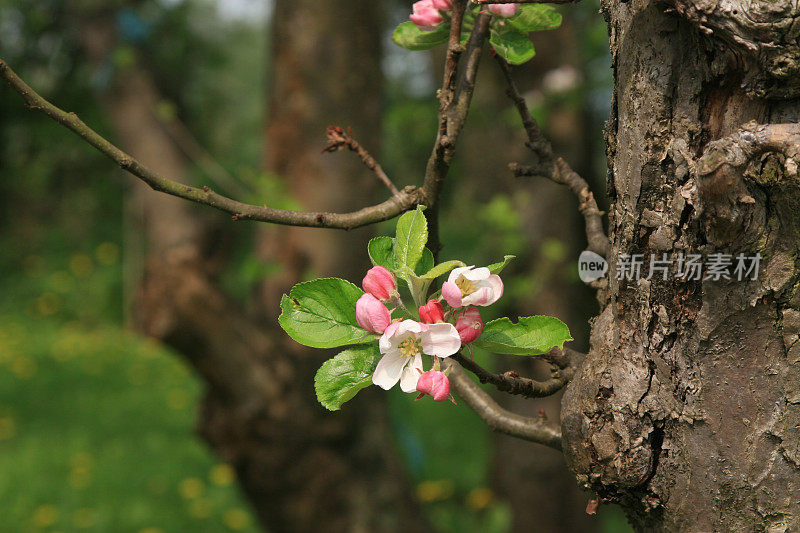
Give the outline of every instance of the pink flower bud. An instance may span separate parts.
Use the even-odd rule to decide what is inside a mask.
[[[356,303],[356,316],[358,324],[364,329],[372,333],[379,334],[383,334],[386,329],[391,322],[390,312],[381,301],[370,294],[363,294]]]
[[[387,300],[396,288],[396,283],[393,275],[389,270],[381,266],[375,266],[368,271],[362,282],[362,286],[364,291],[381,300]]]
[[[438,10],[443,11],[451,10],[453,7],[452,0],[432,0],[433,6],[437,8]]]
[[[434,0],[421,0],[413,3],[413,13],[409,19],[422,30],[429,31],[436,29],[442,23],[444,19],[439,11],[434,5]]]
[[[467,307],[458,315],[455,326],[463,343],[470,343],[476,340],[483,331],[484,325],[477,307]]]
[[[421,393],[417,398],[417,400],[426,395],[430,395],[436,402],[445,402],[450,396],[450,383],[448,378],[443,372],[436,370],[431,370],[421,374],[418,379],[417,384],[417,390]]]
[[[442,305],[437,299],[431,299],[427,304],[419,307],[419,314],[421,322],[428,324],[432,324],[442,322],[444,321],[444,310]]]
[[[517,12],[519,7],[518,4],[511,3],[507,4],[488,4],[488,8],[491,13],[497,16],[506,18],[514,16]]]

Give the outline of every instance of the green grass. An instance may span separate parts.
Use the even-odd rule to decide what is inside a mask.
[[[110,325],[87,329],[79,325],[6,312],[0,315],[0,531],[125,532],[138,533],[256,531],[255,524],[235,486],[231,468],[219,464],[192,432],[200,385],[176,357],[157,344]]]

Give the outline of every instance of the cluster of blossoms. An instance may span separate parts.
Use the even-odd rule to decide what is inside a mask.
[[[375,266],[367,272],[362,283],[365,294],[356,302],[356,319],[362,328],[379,337],[379,347],[382,357],[378,363],[372,378],[373,383],[387,390],[399,382],[402,390],[407,393],[420,392],[418,399],[428,394],[439,403],[451,398],[449,381],[445,373],[439,370],[439,360],[457,353],[463,345],[474,342],[482,333],[484,324],[477,306],[489,306],[503,295],[503,283],[499,276],[491,273],[488,268],[462,267],[452,270],[447,281],[443,284],[440,297],[431,299],[424,305],[418,307],[419,320],[407,319],[392,319],[391,313],[399,307],[407,311],[400,298],[394,274],[382,266]],[[433,369],[424,372],[422,354],[434,357]]]
[[[419,0],[413,4],[413,11],[409,19],[422,30],[427,31],[438,29],[449,15],[449,11],[453,9],[452,0]],[[488,4],[487,8],[493,15],[506,18],[514,16],[517,12],[519,7],[518,4],[512,3],[506,4]]]

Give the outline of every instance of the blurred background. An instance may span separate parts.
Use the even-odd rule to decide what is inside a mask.
[[[0,98],[0,531],[105,531],[147,533],[244,531],[627,532],[626,521],[617,509],[603,506],[592,518],[583,511],[591,495],[580,492],[557,452],[490,432],[467,407],[411,401],[414,396],[366,390],[340,412],[328,413],[314,401],[313,374],[329,353],[298,348],[277,329],[279,296],[299,280],[335,274],[358,283],[368,264],[364,246],[371,235],[392,232],[393,223],[351,232],[291,229],[232,221],[227,215],[152,192],[59,125],[25,110],[19,98],[3,85]],[[169,176],[253,203],[286,208],[353,210],[386,197],[374,178],[350,153],[322,154],[327,125],[349,127],[398,185],[420,184],[434,135],[443,50],[414,54],[393,45],[388,36],[410,13],[410,0],[0,0],[0,57],[43,96],[70,111],[137,158]],[[496,64],[484,60],[472,109],[445,192],[442,256],[484,265],[514,253],[518,258],[506,272],[507,294],[496,314],[553,314],[571,326],[576,350],[587,348],[588,320],[598,310],[592,294],[577,279],[576,259],[586,242],[574,197],[553,183],[514,180],[506,164],[527,158],[520,122],[508,100]],[[538,56],[515,73],[533,113],[562,155],[603,195],[606,179],[602,129],[612,99],[606,28],[595,0],[561,8],[565,20],[560,30],[533,35]],[[507,408],[533,417],[543,408],[550,420],[558,421],[558,398],[535,400],[496,396]],[[485,366],[533,375],[544,371],[531,362],[476,353]]]

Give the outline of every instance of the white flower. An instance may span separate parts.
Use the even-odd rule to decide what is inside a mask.
[[[450,274],[448,280],[442,287],[442,296],[451,307],[457,308],[470,305],[485,306],[491,305],[502,296],[504,289],[503,282],[499,276],[491,273],[489,269],[485,267],[475,268],[471,266],[455,268]]]
[[[417,382],[423,369],[421,354],[424,353],[432,356],[447,357],[457,352],[461,346],[460,336],[454,326],[448,323],[424,324],[410,320],[389,324],[379,342],[380,353],[384,354],[377,366],[372,379],[373,383],[386,390],[390,389],[399,381],[402,390],[407,393],[416,391]]]

